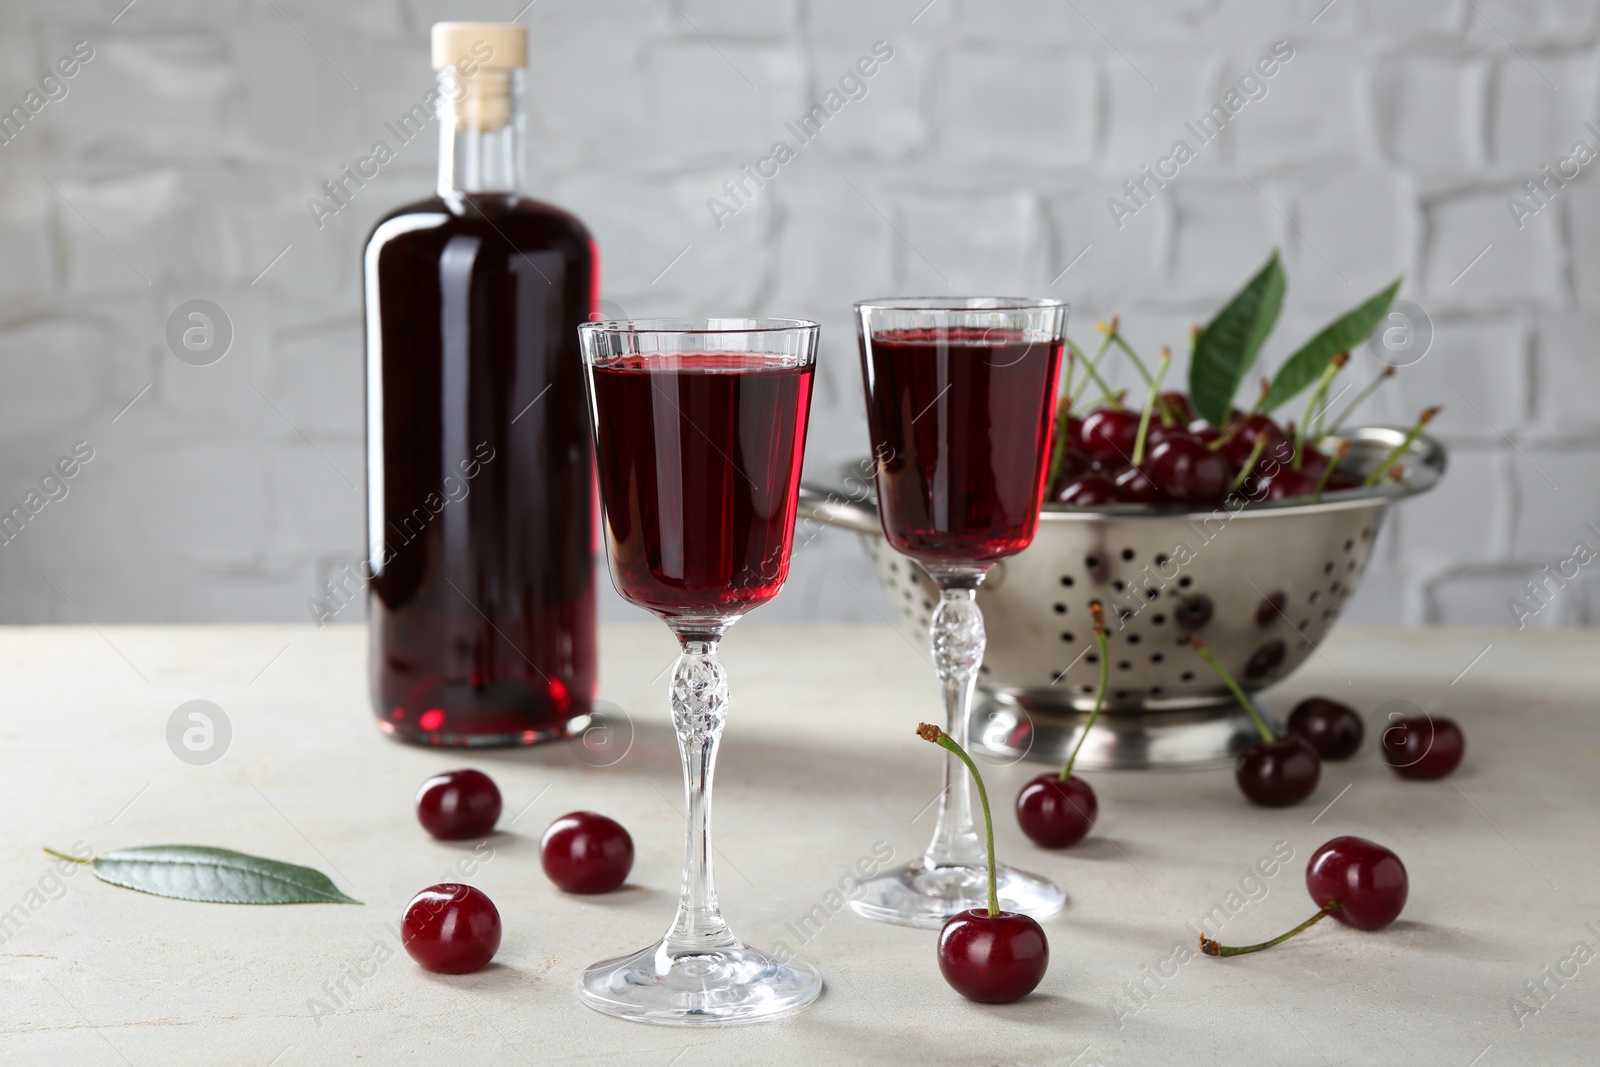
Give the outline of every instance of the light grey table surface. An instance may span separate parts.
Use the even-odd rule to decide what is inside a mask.
[[[748,622],[725,642],[734,703],[717,778],[718,887],[733,928],[753,944],[785,943],[822,969],[827,989],[811,1009],[772,1024],[706,1030],[647,1027],[602,1017],[577,1003],[572,983],[585,963],[646,945],[664,930],[674,906],[681,855],[681,785],[663,689],[674,646],[660,625],[609,627],[603,633],[604,696],[631,713],[632,743],[612,766],[592,767],[567,745],[473,754],[408,747],[380,737],[366,709],[364,632],[356,627],[8,628],[0,631],[0,798],[1,1063],[12,1064],[628,1063],[655,1065],[787,1063],[1096,1064],[1593,1063],[1600,1054],[1600,860],[1596,840],[1600,640],[1586,632],[1339,630],[1317,658],[1272,694],[1276,708],[1316,691],[1371,709],[1407,698],[1463,724],[1469,752],[1458,774],[1438,784],[1398,781],[1369,746],[1351,762],[1327,765],[1319,791],[1303,806],[1270,812],[1246,804],[1227,770],[1092,775],[1101,803],[1100,833],[1064,854],[1033,849],[1005,809],[996,815],[1001,857],[1064,882],[1069,907],[1046,924],[1053,959],[1040,990],[1019,1004],[988,1008],[962,1001],[938,976],[933,933],[875,924],[827,907],[854,863],[886,847],[908,859],[927,842],[940,757],[911,730],[937,714],[935,685],[923,653],[887,627],[767,627]],[[413,791],[430,772],[467,764],[495,776],[508,804],[489,859],[470,878],[498,904],[506,929],[497,962],[477,975],[447,978],[422,973],[399,949],[394,930],[406,901],[472,850],[430,840],[413,818]],[[97,848],[180,842],[225,846],[321,868],[365,906],[244,907],[171,901],[103,885],[85,871],[57,882],[41,846]],[[1374,934],[1327,924],[1272,952],[1238,959],[1163,963],[1193,939],[1185,924],[1220,905],[1239,909],[1219,933],[1231,940],[1269,937],[1311,913],[1303,863],[1323,840],[1351,832],[1395,847],[1412,875],[1411,897],[1400,923]],[[628,888],[600,898],[563,897],[539,871],[537,838],[552,818],[577,808],[607,812],[631,829],[638,857]],[[213,700],[230,718],[232,741],[216,763],[191,767],[168,750],[168,716],[189,699]],[[1034,765],[990,768],[991,793],[1006,807]],[[1251,880],[1252,867],[1276,847],[1295,856],[1274,878]]]

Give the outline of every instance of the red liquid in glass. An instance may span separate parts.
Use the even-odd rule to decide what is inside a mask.
[[[589,235],[579,221],[552,207],[504,196],[473,195],[456,208],[436,198],[401,208],[379,223],[368,243],[368,534],[376,575],[369,584],[370,689],[381,728],[404,739],[433,744],[527,743],[568,736],[570,720],[590,712],[597,674],[592,455],[576,327],[591,313],[594,255]]]
[[[877,457],[878,509],[887,539],[897,550],[926,564],[994,562],[1023,549],[1034,539],[1047,471],[1061,343],[1053,338],[1030,341],[1015,331],[972,329],[919,329],[883,333],[863,342],[862,354],[870,430]]]
[[[686,357],[622,357],[591,368],[601,491],[614,582],[622,597],[667,619],[716,619],[737,615],[771,599],[781,589],[788,571],[814,367],[786,365],[777,358],[754,355],[697,355]]]

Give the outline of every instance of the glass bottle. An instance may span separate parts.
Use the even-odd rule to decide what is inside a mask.
[[[568,212],[522,197],[526,29],[507,24],[439,23],[432,35],[440,150],[436,195],[393,211],[376,225],[363,252],[366,331],[368,591],[371,694],[380,729],[405,741],[454,746],[529,744],[568,737],[587,722],[596,683],[595,488],[577,325],[589,319],[597,299],[598,254],[585,227]]]

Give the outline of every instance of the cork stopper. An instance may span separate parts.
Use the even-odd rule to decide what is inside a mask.
[[[451,71],[446,83],[457,124],[463,128],[487,132],[503,128],[511,122],[513,115],[513,72],[526,66],[527,30],[520,25],[503,23],[442,22],[433,24],[431,38],[432,66],[435,71]]]

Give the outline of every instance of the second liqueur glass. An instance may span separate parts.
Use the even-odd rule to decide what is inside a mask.
[[[947,732],[965,747],[969,709],[986,641],[982,617],[975,601],[975,590],[995,563],[1028,547],[1036,531],[1051,447],[1055,395],[1068,307],[1059,301],[1010,298],[909,298],[856,304],[870,432],[874,449],[878,511],[888,543],[923,567],[942,593],[930,625],[932,656],[944,696]],[[921,927],[940,927],[951,915],[988,904],[985,842],[974,826],[969,776],[955,756],[948,754],[934,840],[921,858],[869,881],[851,906],[867,918]],[[1001,864],[996,871],[1001,907],[1038,918],[1060,911],[1065,895],[1053,882]]]
[[[680,901],[672,926],[660,941],[636,953],[592,965],[579,977],[579,998],[598,1011],[634,1020],[678,1025],[758,1021],[800,1009],[815,999],[823,986],[817,971],[801,961],[776,957],[736,939],[720,914],[712,877],[710,824],[713,765],[728,710],[726,675],[716,653],[720,637],[744,613],[776,596],[787,579],[819,330],[815,323],[784,319],[670,320],[586,323],[579,328],[594,426],[605,531],[614,585],[625,599],[658,615],[677,635],[681,648],[670,685],[670,699],[686,784],[688,831]]]

